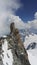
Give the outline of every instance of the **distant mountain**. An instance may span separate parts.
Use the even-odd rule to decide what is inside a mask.
[[[31,36],[35,35],[28,30],[24,29],[19,29],[19,32],[23,42],[24,42],[26,37],[29,37],[29,35],[33,35]]]
[[[28,36],[30,35],[28,34],[31,34],[28,30],[24,29],[19,29],[19,31],[21,38],[23,42],[25,41],[25,37]]]

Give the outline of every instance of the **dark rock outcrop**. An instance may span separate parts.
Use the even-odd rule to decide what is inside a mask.
[[[36,48],[37,43],[33,42],[29,44],[27,48],[27,50]]]

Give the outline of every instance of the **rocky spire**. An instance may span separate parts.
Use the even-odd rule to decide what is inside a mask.
[[[16,28],[15,27],[14,23],[11,23],[10,27],[11,31],[12,34],[13,32],[14,43],[15,47],[14,51],[16,55],[20,60],[22,64],[23,65],[30,65],[28,58],[28,55],[26,49],[25,49],[22,41],[20,37],[19,30]]]
[[[12,34],[15,29],[15,25],[14,22],[10,24],[10,33]]]

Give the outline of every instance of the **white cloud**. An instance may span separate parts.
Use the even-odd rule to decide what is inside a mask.
[[[37,19],[37,12],[35,12],[34,17],[35,18]]]
[[[10,15],[9,14],[10,18],[9,21],[12,22],[16,23],[15,24],[15,28],[16,27],[20,29],[24,28],[25,25],[21,18],[18,17],[20,16]]]
[[[21,5],[19,1],[20,0],[0,0],[0,4],[1,8],[0,6],[0,11],[5,12],[3,11],[8,12],[9,10],[9,12],[13,11],[11,12],[15,12],[15,10],[17,10]]]
[[[2,13],[0,17],[0,36],[5,35],[3,34],[8,34],[10,31],[10,23],[14,22],[15,23],[15,27],[20,28],[22,28],[20,29],[24,28],[25,24],[24,23],[21,19],[21,18],[18,17],[20,16],[16,16],[10,13]]]
[[[27,30],[28,32],[37,33],[37,19],[35,19],[31,21],[28,21],[27,23],[24,23],[21,18],[19,18],[19,16],[16,16],[10,13],[2,13],[2,15],[0,16],[0,21],[2,21],[2,22],[0,22],[0,34],[1,36],[5,34],[8,34],[10,32],[10,29],[9,27],[11,22],[14,22],[15,23],[15,27],[19,28],[19,29],[24,29]],[[4,14],[6,14],[4,15]],[[5,16],[5,15],[7,15]]]
[[[14,19],[15,18],[15,14],[16,10],[22,6],[20,2],[20,0],[0,0],[0,36],[2,36],[4,34],[8,33],[10,31],[9,28],[9,19],[10,17],[8,16],[13,15],[14,15]]]
[[[24,28],[26,29],[24,30],[28,30],[26,31],[32,33],[37,33],[37,19],[33,19],[35,20],[29,21],[26,23],[25,24]]]
[[[33,33],[37,33],[37,19],[36,18],[34,19],[35,20],[29,21],[26,23],[23,22],[21,18],[18,17],[20,16],[9,16],[11,17],[11,21],[14,22],[17,28],[24,29],[28,32]]]

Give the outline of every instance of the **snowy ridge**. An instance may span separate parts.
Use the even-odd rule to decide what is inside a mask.
[[[29,51],[28,54],[29,60],[31,65],[37,65],[37,57],[32,55],[31,51],[30,53]]]

